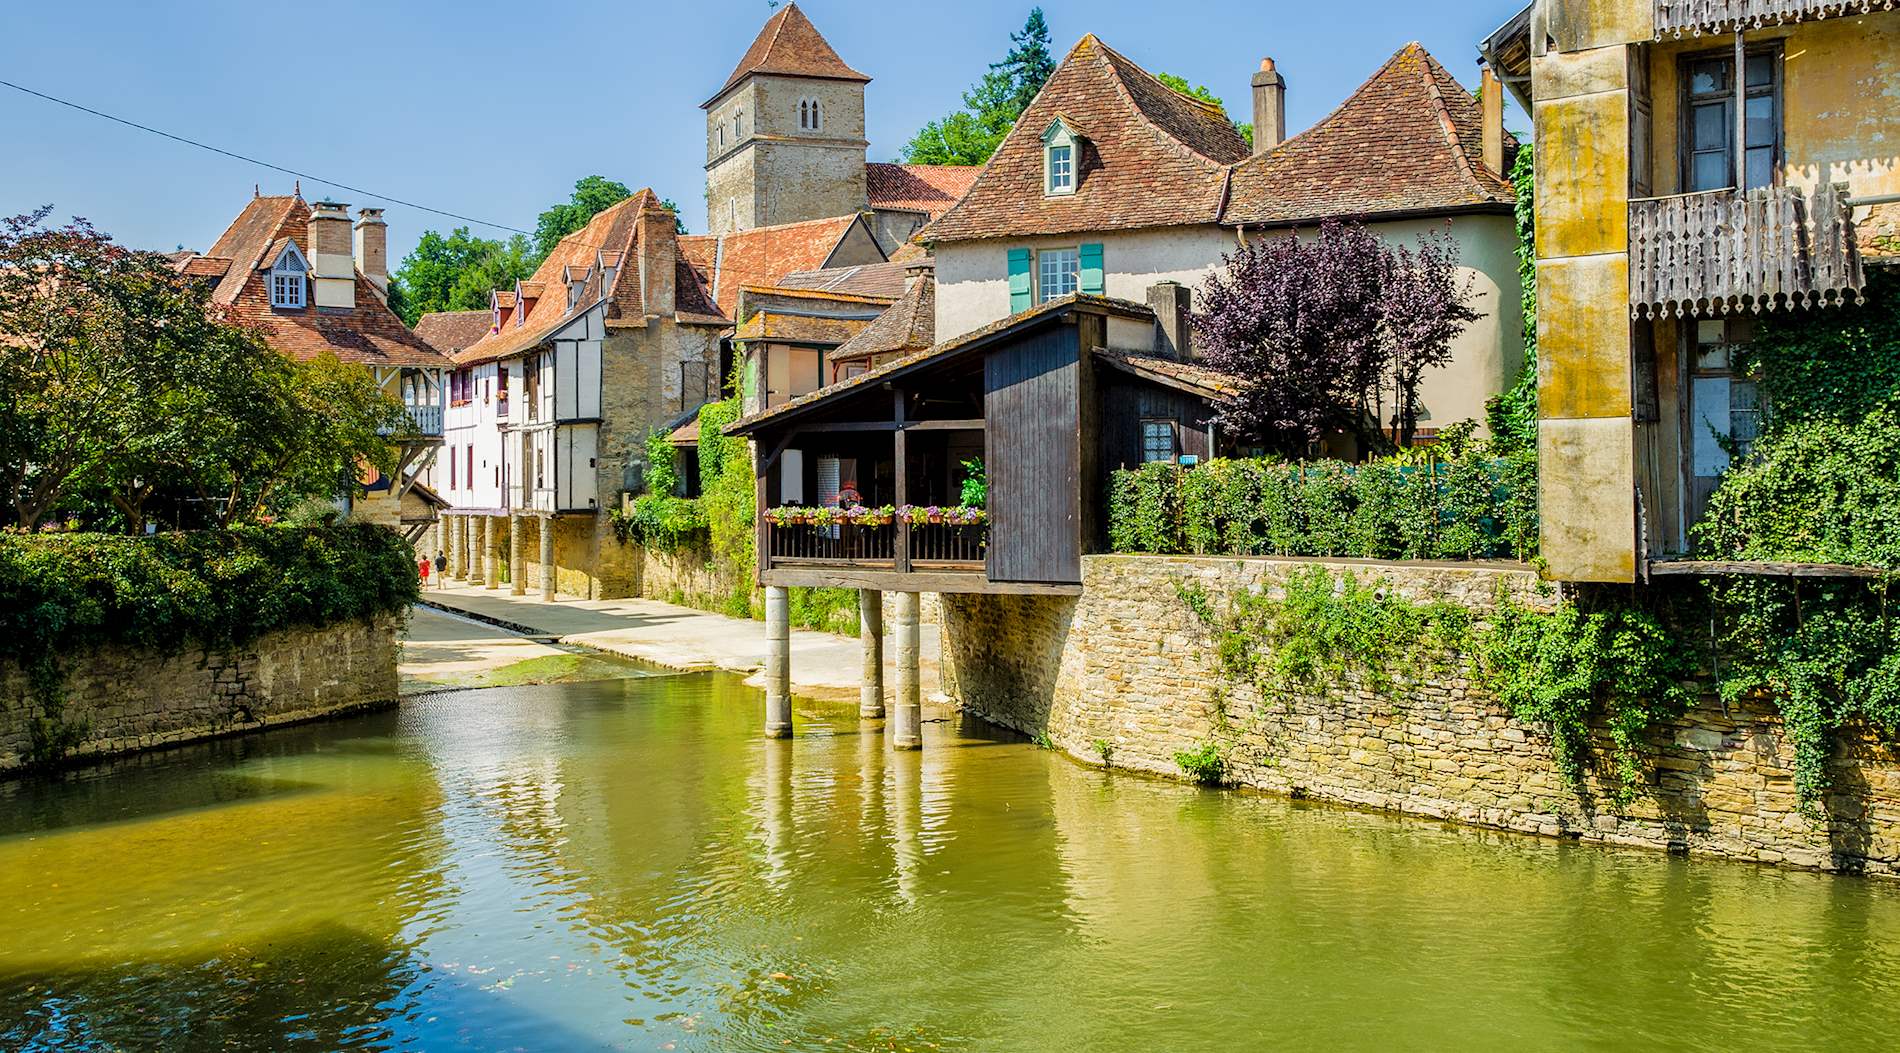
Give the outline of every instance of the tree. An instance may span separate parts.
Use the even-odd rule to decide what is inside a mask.
[[[1166,86],[1184,95],[1211,103],[1225,112],[1224,101],[1204,85],[1191,87],[1186,79],[1163,71],[1155,76]],[[1250,147],[1253,143],[1253,127],[1251,123],[1233,121],[1229,120]]]
[[[631,192],[625,185],[598,175],[590,175],[577,181],[569,201],[554,206],[542,212],[538,218],[534,240],[534,260],[536,264],[548,257],[563,237],[583,228],[594,216],[631,196]]]
[[[674,214],[676,223],[676,234],[685,235],[689,233],[687,226],[682,217],[682,210],[672,198],[663,198],[660,204]]]
[[[1281,455],[1297,457],[1330,432],[1355,434],[1363,449],[1380,448],[1390,441],[1380,426],[1387,422],[1400,443],[1410,443],[1416,432],[1419,385],[1425,373],[1449,361],[1451,341],[1480,316],[1468,307],[1473,281],[1460,273],[1456,243],[1443,234],[1422,238],[1415,250],[1389,246],[1359,224],[1328,220],[1311,239],[1292,234],[1256,240],[1225,257],[1225,271],[1209,278],[1201,310],[1192,321],[1208,364],[1242,379],[1241,387],[1218,411],[1223,427],[1258,438]],[[1393,392],[1392,416],[1386,419],[1383,394]]]
[[[991,65],[981,80],[963,95],[963,107],[942,118],[928,122],[905,146],[901,158],[908,163],[975,165],[985,163],[1056,68],[1049,47],[1049,32],[1040,6],[1032,9],[1022,31],[1011,35],[1012,47],[1002,61]]]
[[[414,249],[402,262],[392,278],[390,304],[410,326],[424,314],[442,311],[488,309],[492,290],[512,288],[516,281],[530,278],[536,265],[529,240],[518,234],[505,242],[472,236],[467,227],[457,227],[446,237],[432,230],[425,231]]]

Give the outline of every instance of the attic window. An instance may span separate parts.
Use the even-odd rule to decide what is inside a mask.
[[[270,271],[271,307],[286,309],[297,309],[305,306],[305,293],[307,282],[307,268],[301,256],[293,246],[287,246]]]
[[[1058,119],[1043,133],[1045,164],[1045,196],[1069,195],[1075,193],[1077,186],[1077,159],[1081,138],[1065,121]]]
[[[820,102],[816,97],[805,97],[800,100],[799,123],[800,130],[816,131],[822,129],[822,112]]]

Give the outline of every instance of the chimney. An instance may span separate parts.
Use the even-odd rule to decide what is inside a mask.
[[[1504,165],[1503,94],[1502,83],[1488,63],[1483,67],[1481,84],[1482,140],[1483,164],[1492,172],[1500,176],[1505,176]]]
[[[1155,314],[1154,353],[1161,357],[1183,362],[1194,361],[1190,320],[1193,294],[1191,288],[1170,280],[1152,286],[1147,290],[1147,303]]]
[[[904,264],[905,278],[904,290],[909,291],[921,280],[934,280],[935,261],[933,257],[924,256],[912,260]]]
[[[387,296],[388,286],[387,259],[387,226],[383,218],[383,209],[366,207],[359,210],[354,232],[354,259],[356,269],[366,276],[383,295]]]
[[[315,305],[319,308],[353,309],[355,305],[355,261],[352,244],[352,229],[346,204],[330,201],[319,201],[312,204],[308,228],[309,254],[313,270]]]
[[[1252,77],[1253,107],[1253,155],[1259,156],[1285,140],[1285,101],[1286,83],[1284,77],[1278,74],[1272,58],[1262,58],[1259,72]]]
[[[676,312],[676,220],[672,211],[649,203],[639,214],[638,246],[641,289],[646,314],[670,317]]]

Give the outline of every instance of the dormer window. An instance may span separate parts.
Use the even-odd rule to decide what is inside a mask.
[[[1067,121],[1057,118],[1043,134],[1045,161],[1045,196],[1061,196],[1075,193],[1078,182],[1078,161],[1082,138]]]
[[[306,294],[308,265],[294,243],[287,243],[270,270],[269,285],[272,307],[278,309],[302,309],[306,303]]]
[[[801,130],[810,131],[819,131],[822,127],[822,112],[820,102],[816,97],[805,97],[800,100],[799,107],[799,126]]]

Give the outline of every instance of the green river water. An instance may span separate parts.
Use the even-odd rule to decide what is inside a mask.
[[[0,1050],[340,1049],[607,1050],[1895,1049],[1900,1043],[1900,885],[1561,843],[1093,771],[975,722],[928,724],[922,754],[896,754],[848,708],[802,707],[797,740],[762,740],[759,694],[720,674],[449,693],[407,702],[399,711],[145,756],[50,783],[0,783]]]

